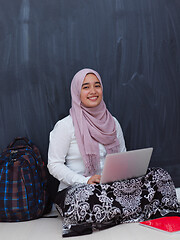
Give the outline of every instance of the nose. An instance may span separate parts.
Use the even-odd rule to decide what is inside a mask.
[[[90,94],[92,94],[96,93],[96,89],[93,85],[90,89]]]

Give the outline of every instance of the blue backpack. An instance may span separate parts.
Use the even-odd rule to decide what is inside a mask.
[[[45,208],[47,203],[47,171],[38,149],[29,139],[25,138],[16,138],[2,153],[0,156],[0,221],[6,222],[23,221],[34,219],[41,217],[44,213]]]

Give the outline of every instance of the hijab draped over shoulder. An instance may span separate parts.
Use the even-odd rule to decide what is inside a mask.
[[[99,143],[101,143],[105,148],[107,153],[113,153],[118,152],[119,146],[119,142],[117,138],[115,121],[110,113],[107,109],[105,104],[103,100],[101,102],[98,106],[89,108],[85,107],[81,102],[80,95],[83,82],[87,74],[91,73],[95,75],[99,80],[103,88],[102,83],[100,75],[95,71],[91,69],[85,69],[81,70],[75,74],[74,78],[72,79],[71,88],[72,106],[70,110],[70,114],[72,118],[75,130],[75,134],[80,152],[82,156],[86,169],[85,176],[91,176],[98,173],[100,166]]]

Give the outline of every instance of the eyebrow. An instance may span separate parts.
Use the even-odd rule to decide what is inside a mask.
[[[86,85],[89,85],[91,83],[86,83],[82,84],[82,87]],[[95,82],[95,84],[100,84],[100,85],[102,84],[98,81],[99,82]]]

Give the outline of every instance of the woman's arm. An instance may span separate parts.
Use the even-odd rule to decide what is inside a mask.
[[[119,139],[120,147],[120,152],[125,152],[126,150],[125,142],[121,126],[120,125],[120,124],[116,118],[114,116],[115,124],[116,124],[117,138]]]
[[[88,178],[76,173],[69,168],[65,165],[65,158],[68,152],[72,135],[72,130],[71,125],[68,124],[69,122],[67,118],[64,119],[59,121],[55,126],[53,130],[50,134],[50,140],[48,154],[48,167],[49,171],[54,177],[60,181],[62,181],[66,184],[68,185],[72,185],[76,183],[85,183],[89,180],[89,176]]]

